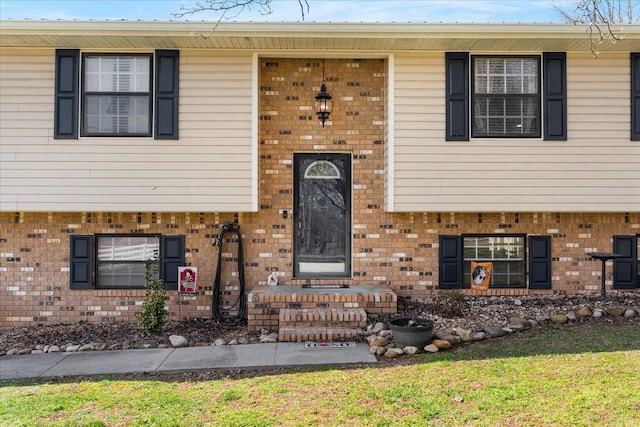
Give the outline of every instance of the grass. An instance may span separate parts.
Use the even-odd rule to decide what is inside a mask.
[[[108,377],[78,381],[26,381],[3,384],[0,390],[0,426],[312,426],[595,426],[640,426],[640,324],[621,320],[615,324],[594,321],[578,325],[541,328],[505,338],[458,346],[454,350],[433,355],[423,354],[404,359],[402,363],[384,363],[376,366],[299,369],[274,374],[258,373],[254,376],[197,381],[178,381],[178,377],[137,380]]]

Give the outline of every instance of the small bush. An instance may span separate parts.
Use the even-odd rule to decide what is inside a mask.
[[[464,294],[458,291],[452,291],[450,292],[444,293],[438,296],[434,299],[433,306],[434,310],[439,314],[445,317],[461,317],[468,311],[470,307]]]
[[[157,253],[153,260],[147,260],[145,274],[146,292],[141,311],[136,314],[139,324],[142,328],[152,333],[161,331],[168,313],[165,307],[165,302],[167,295],[164,289],[164,284],[163,280],[159,278],[159,262]]]

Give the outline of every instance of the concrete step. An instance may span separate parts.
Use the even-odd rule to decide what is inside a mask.
[[[310,308],[296,309],[284,308],[279,310],[279,328],[362,328],[366,328],[367,314],[363,308]]]
[[[278,342],[293,342],[316,341],[338,341],[357,338],[364,333],[364,329],[360,328],[334,327],[329,328],[321,327],[316,328],[312,327],[305,328],[303,327],[287,327],[279,329],[278,338]]]

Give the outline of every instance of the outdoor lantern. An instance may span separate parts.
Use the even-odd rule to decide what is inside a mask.
[[[318,117],[322,124],[323,128],[331,113],[333,108],[332,97],[327,91],[324,79],[324,59],[323,62],[323,77],[320,92],[315,96],[315,100],[314,109]]]

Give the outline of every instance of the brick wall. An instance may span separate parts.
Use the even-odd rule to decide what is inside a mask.
[[[608,252],[612,250],[612,236],[640,234],[640,213],[455,213],[442,212],[388,213],[384,211],[384,87],[386,64],[382,59],[330,59],[325,62],[325,81],[334,101],[334,111],[324,130],[313,112],[313,102],[322,78],[322,60],[297,58],[279,59],[261,58],[259,96],[260,139],[259,162],[260,210],[256,213],[152,213],[84,212],[58,213],[0,212],[0,326],[83,321],[134,320],[144,297],[144,290],[125,291],[69,290],[69,236],[73,234],[124,233],[180,234],[185,236],[186,264],[198,267],[198,292],[194,297],[179,296],[171,290],[167,304],[174,319],[182,317],[210,317],[212,289],[219,250],[212,244],[221,224],[231,220],[240,224],[243,240],[247,292],[258,285],[264,285],[269,274],[276,271],[282,284],[293,285],[311,282],[386,285],[401,295],[424,296],[436,291],[438,283],[438,236],[442,234],[497,233],[552,236],[553,288],[550,292],[599,292],[601,264],[587,257],[588,252]],[[348,152],[353,154],[353,280],[302,281],[292,280],[292,215],[284,217],[283,211],[292,211],[293,152]],[[234,243],[224,245],[225,276],[237,290],[237,276],[233,275]],[[497,290],[486,294],[524,294],[527,290]],[[609,265],[606,275],[610,285],[612,269]],[[230,303],[236,299],[234,293],[226,297]]]

